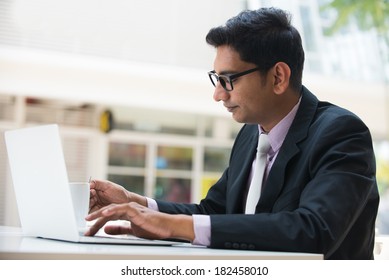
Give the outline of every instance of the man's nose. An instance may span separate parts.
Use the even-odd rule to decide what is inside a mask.
[[[223,101],[227,100],[230,96],[229,92],[224,89],[219,82],[218,82],[215,87],[214,94],[213,93],[213,98],[216,102]]]

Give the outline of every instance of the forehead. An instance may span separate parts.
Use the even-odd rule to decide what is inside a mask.
[[[231,47],[226,45],[223,45],[216,48],[216,56],[214,62],[214,70],[218,73],[230,72],[234,72],[243,69],[249,65],[251,64],[241,60],[239,53],[236,51]]]

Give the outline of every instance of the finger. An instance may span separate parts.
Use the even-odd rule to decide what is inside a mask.
[[[97,194],[96,190],[94,188],[90,188],[90,200],[92,200]]]
[[[96,191],[94,189],[90,189],[89,207],[89,213],[91,213],[95,211],[97,209],[98,209],[96,205]]]
[[[90,189],[93,190],[91,189],[95,189],[96,185],[96,180],[94,179],[90,181],[89,186],[90,184]]]
[[[102,209],[101,214],[102,215],[106,217],[108,217],[108,216],[112,218],[128,220],[133,216],[136,214],[137,210],[134,206],[138,206],[138,204],[130,203],[124,203],[122,204],[112,204]]]
[[[113,235],[126,234],[132,234],[132,231],[130,226],[116,225],[106,225],[104,229],[105,233]]]
[[[104,217],[97,220],[96,221],[92,226],[88,228],[88,230],[83,234],[87,236],[92,236],[96,234],[106,223],[109,219],[108,219]]]
[[[122,206],[124,205],[110,205],[90,214],[84,218],[88,221],[91,221],[96,220],[94,224],[85,232],[85,235],[90,236],[95,235],[108,221],[121,219],[125,214],[125,207]]]
[[[101,213],[102,209],[94,211],[94,208],[91,208],[90,212],[85,218],[86,221],[92,221],[100,217],[101,217]]]
[[[111,215],[114,214],[114,210],[113,212],[108,211],[108,213],[106,210],[113,207],[115,205],[111,205],[104,207],[100,209],[96,206],[96,211],[90,211],[92,212],[84,218],[88,221],[92,221],[99,218],[104,216],[106,217]],[[93,208],[91,209],[93,210]]]
[[[96,179],[92,179],[94,180],[91,180],[90,184],[90,188],[96,190],[96,191],[103,190],[105,186],[105,183],[107,182],[100,180]]]
[[[97,192],[101,189],[101,186],[103,186],[102,181],[94,179],[92,181],[91,179],[90,185],[89,183],[91,192],[92,190],[96,193]]]

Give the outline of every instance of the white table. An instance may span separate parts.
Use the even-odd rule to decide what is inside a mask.
[[[24,236],[20,228],[0,226],[0,259],[7,260],[31,259],[46,260],[52,259],[59,260],[64,260],[68,259],[75,260],[86,259],[90,260],[103,259],[118,259],[149,260],[153,259],[170,260],[174,259],[185,260],[202,260],[206,259],[213,260],[255,260],[259,259],[274,260],[285,260],[292,259],[296,260],[315,259],[323,259],[323,255],[319,254],[284,252],[256,251],[240,250],[211,249],[204,247],[187,244],[168,246],[145,246],[121,245],[82,244],[60,241]]]

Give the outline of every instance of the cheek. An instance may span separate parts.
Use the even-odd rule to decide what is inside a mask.
[[[260,109],[261,111],[261,106],[262,102],[261,101],[256,94],[257,93],[250,92],[250,94],[246,93],[239,96],[239,100],[237,100],[238,103],[242,111],[241,113],[242,113],[248,117],[251,116],[253,117]]]
[[[261,111],[263,110],[263,102],[260,100],[259,100],[257,96],[250,96],[245,103],[244,108],[247,114],[249,114],[253,116],[257,114]]]
[[[243,97],[242,98],[241,102],[244,103],[244,106],[248,113],[252,114],[256,114],[255,115],[268,109],[269,105],[269,100],[267,97],[266,91],[262,88],[258,87],[252,87],[247,93],[247,95]]]

